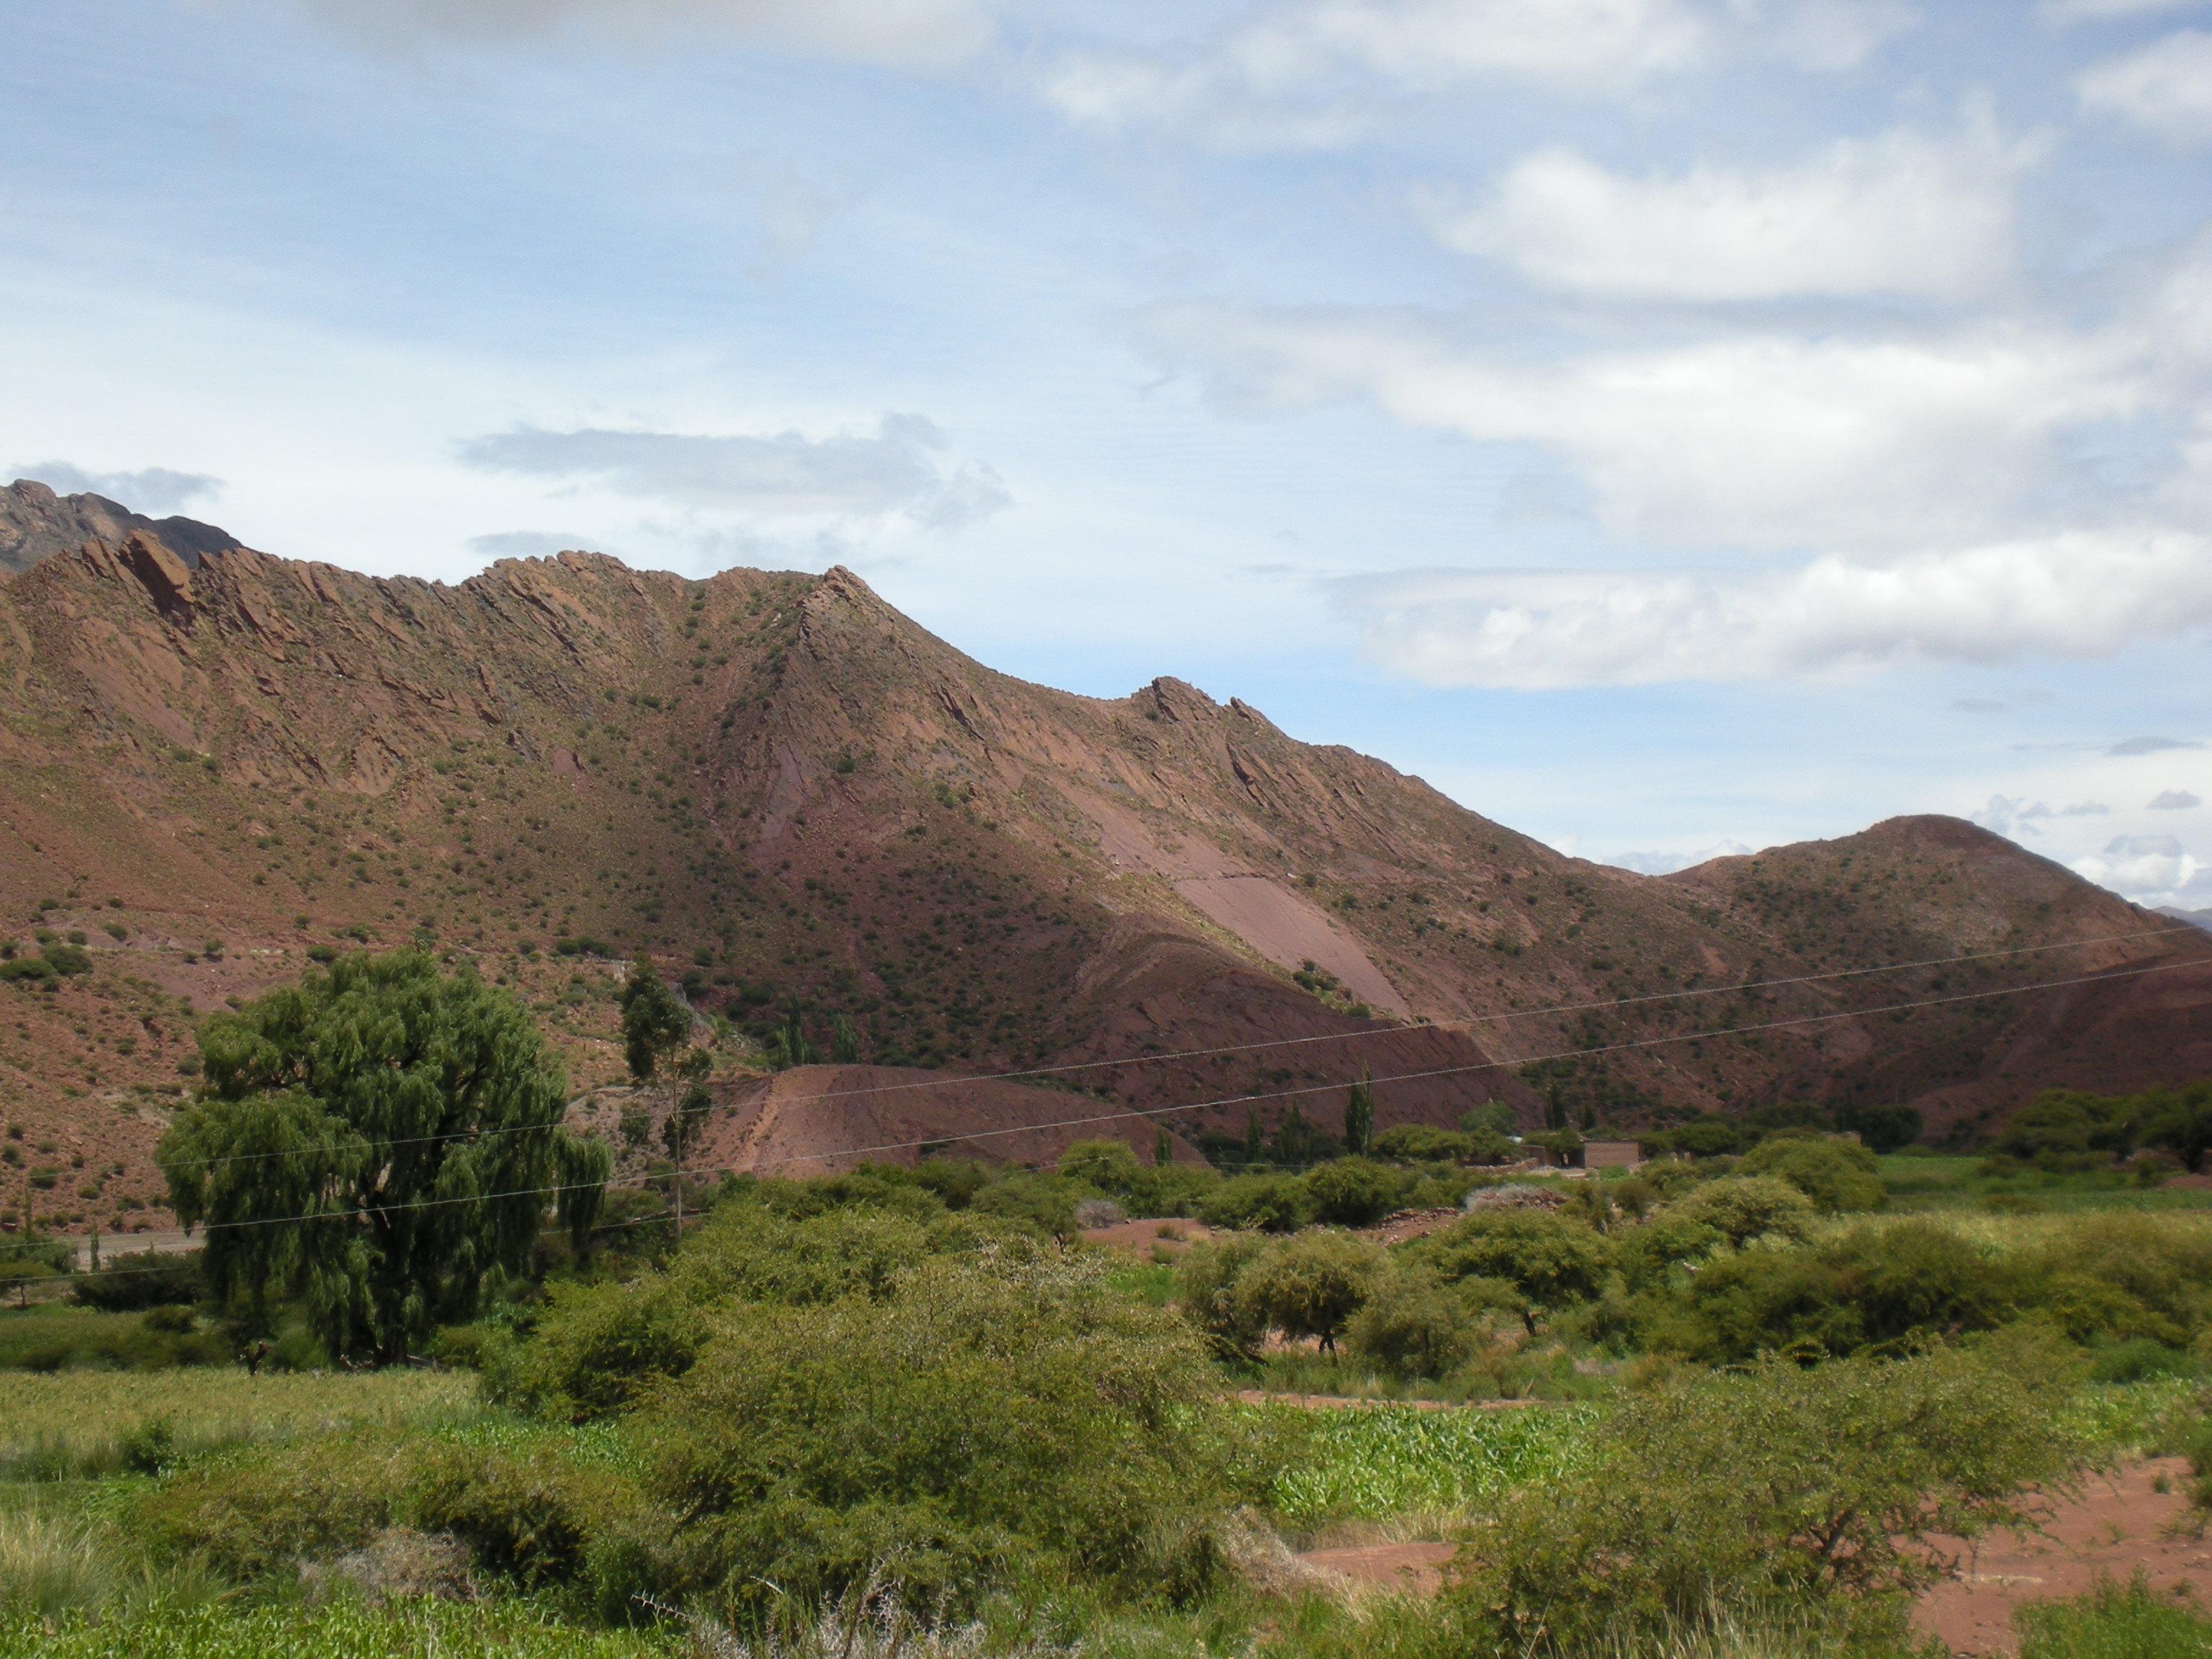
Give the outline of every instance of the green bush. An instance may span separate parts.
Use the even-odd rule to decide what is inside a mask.
[[[216,1365],[229,1363],[234,1357],[231,1342],[217,1331],[199,1329],[185,1309],[156,1309],[150,1314],[105,1312],[88,1308],[47,1305],[24,1311],[0,1311],[0,1369],[46,1372],[92,1369],[149,1370],[182,1365]],[[185,1314],[185,1318],[166,1320],[169,1328],[161,1328],[155,1316]]]
[[[1800,1243],[1811,1235],[1817,1218],[1813,1201],[1798,1186],[1776,1176],[1750,1174],[1721,1177],[1694,1188],[1667,1209],[1670,1219],[1711,1227],[1729,1246],[1739,1248],[1753,1239],[1768,1237]]]
[[[1585,1224],[1540,1210],[1506,1210],[1477,1212],[1419,1242],[1409,1250],[1410,1259],[1424,1263],[1446,1282],[1478,1279],[1504,1280],[1530,1304],[1532,1328],[1534,1309],[1557,1310],[1595,1297],[1601,1292],[1612,1261],[1607,1241]]]
[[[1749,1249],[1716,1256],[1674,1292],[1670,1310],[1656,1317],[1645,1333],[1653,1346],[1714,1364],[1733,1364],[1779,1350],[1805,1356],[1844,1356],[1876,1347],[1901,1348],[1941,1336],[1990,1329],[2014,1316],[2011,1276],[1954,1234],[1933,1224],[1916,1222],[1881,1229],[1862,1227],[1816,1249]]]
[[[1075,1205],[1089,1194],[1081,1183],[1054,1175],[1026,1172],[1006,1177],[981,1190],[969,1207],[976,1214],[994,1217],[1032,1229],[1043,1237],[1065,1240],[1074,1238],[1080,1231],[1075,1215]]]
[[[1897,1362],[1847,1361],[1810,1368],[1772,1362],[1741,1375],[1708,1376],[1630,1400],[1613,1418],[1591,1462],[1570,1480],[1521,1488],[1470,1541],[1468,1578],[1451,1598],[1462,1614],[1495,1648],[1543,1655],[1579,1654],[1612,1641],[1634,1645],[1722,1615],[1784,1601],[1873,1634],[1902,1636],[1904,1596],[1939,1576],[1938,1556],[1920,1543],[1935,1533],[1971,1537],[2016,1519],[2022,1484],[2063,1478],[2074,1451],[2054,1429],[2052,1390],[2023,1379],[2034,1367],[1954,1351]]]
[[[1303,1176],[1312,1218],[1326,1224],[1354,1227],[1369,1225],[1402,1207],[1413,1183],[1401,1172],[1365,1158],[1349,1157],[1319,1164]]]
[[[70,1288],[78,1304],[109,1311],[135,1311],[161,1306],[191,1304],[204,1293],[196,1255],[148,1250],[112,1256],[105,1261],[100,1272],[77,1275]]]
[[[191,1467],[137,1497],[130,1514],[134,1528],[171,1558],[199,1558],[227,1577],[243,1582],[290,1570],[297,1560],[327,1558],[359,1547],[392,1520],[405,1474],[404,1461],[392,1447],[364,1436],[335,1436],[303,1457],[295,1448],[263,1447]]]
[[[963,1604],[1025,1572],[1071,1573],[1136,1593],[1200,1589],[1213,1571],[1207,1528],[1225,1502],[1224,1436],[1211,1407],[1211,1376],[1195,1336],[1174,1316],[1130,1301],[1077,1263],[1010,1249],[988,1257],[934,1257],[917,1266],[884,1301],[852,1298],[823,1307],[744,1307],[726,1311],[696,1366],[662,1389],[640,1419],[653,1455],[647,1488],[683,1524],[665,1542],[660,1573],[672,1591],[747,1608],[762,1606],[775,1587],[809,1601],[883,1572],[907,1595]]]
[[[1076,1141],[1063,1153],[1056,1167],[1060,1176],[1096,1188],[1109,1196],[1125,1199],[1132,1195],[1142,1183],[1146,1172],[1132,1150],[1123,1142],[1114,1139]]]
[[[1395,1127],[1377,1135],[1373,1144],[1373,1155],[1384,1159],[1405,1162],[1468,1162],[1476,1145],[1473,1134],[1441,1129],[1427,1125],[1411,1124]]]
[[[1264,1328],[1273,1328],[1290,1339],[1318,1338],[1323,1352],[1333,1351],[1339,1335],[1385,1274],[1387,1263],[1382,1249],[1365,1240],[1333,1230],[1312,1230],[1270,1243],[1247,1264],[1237,1278],[1232,1292]]]
[[[889,1295],[903,1271],[933,1253],[969,1251],[1023,1236],[1002,1222],[937,1212],[933,1224],[867,1206],[830,1210],[794,1220],[768,1206],[763,1188],[745,1188],[718,1206],[672,1262],[626,1284],[554,1286],[528,1331],[514,1340],[487,1341],[483,1355],[486,1386],[493,1399],[567,1421],[583,1421],[629,1410],[655,1382],[688,1370],[708,1335],[708,1310],[730,1302],[809,1306],[854,1297],[878,1298]]]
[[[1346,1346],[1355,1355],[1381,1365],[1401,1377],[1438,1379],[1455,1372],[1472,1357],[1480,1339],[1478,1325],[1468,1304],[1426,1273],[1417,1270],[1391,1273],[1376,1285],[1346,1327]]]
[[[1176,1300],[1186,1319],[1209,1339],[1216,1352],[1224,1358],[1248,1358],[1254,1354],[1267,1333],[1263,1311],[1238,1293],[1239,1282],[1245,1270],[1264,1253],[1265,1243],[1251,1233],[1239,1233],[1200,1244],[1186,1253],[1176,1271]]]
[[[1762,1142],[1742,1158],[1737,1171],[1743,1176],[1774,1175],[1800,1188],[1822,1213],[1880,1209],[1888,1200],[1876,1158],[1863,1147],[1847,1141],[1814,1135],[1783,1135]]]
[[[1199,1217],[1212,1227],[1292,1232],[1312,1219],[1309,1191],[1301,1179],[1288,1174],[1249,1174],[1229,1178],[1206,1195],[1199,1206]]]

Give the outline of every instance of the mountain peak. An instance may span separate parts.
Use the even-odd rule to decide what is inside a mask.
[[[0,489],[0,572],[21,573],[57,553],[73,552],[91,540],[121,546],[134,532],[149,537],[187,569],[196,568],[204,556],[240,545],[235,538],[221,528],[179,515],[152,520],[106,497],[92,493],[63,495],[38,480],[19,479]]]

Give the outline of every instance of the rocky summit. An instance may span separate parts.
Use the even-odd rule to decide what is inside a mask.
[[[821,575],[732,569],[696,582],[582,552],[499,563],[459,586],[370,577],[233,546],[223,532],[19,482],[0,501],[0,929],[18,958],[78,940],[82,969],[0,985],[0,1110],[43,1218],[162,1218],[149,1150],[194,1070],[193,1018],[355,945],[434,937],[530,1000],[586,1092],[623,1075],[607,989],[621,958],[643,951],[683,979],[695,1008],[728,1015],[729,1158],[774,1144],[828,1167],[866,1141],[1032,1157],[1047,1125],[1095,1123],[1150,1147],[1158,1124],[1187,1143],[1299,1113],[1333,1124],[1351,1080],[1373,1078],[1378,1123],[1451,1121],[1477,1102],[1626,1126],[1796,1099],[1917,1103],[1936,1127],[1990,1123],[2043,1087],[2133,1088],[2212,1071],[2212,935],[2137,908],[1970,823],[1926,817],[1653,878],[1565,857],[1364,755],[1293,740],[1253,707],[1164,678],[1120,700],[1091,700],[999,675],[919,628],[842,568]],[[793,1016],[839,1062],[763,1080],[744,1058]],[[1023,1071],[1022,1084],[944,1081]]]

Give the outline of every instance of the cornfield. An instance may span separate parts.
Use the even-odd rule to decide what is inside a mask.
[[[1334,1520],[1381,1520],[1406,1516],[1451,1516],[1469,1515],[1513,1486],[1573,1474],[1588,1456],[1596,1412],[1586,1407],[1431,1411],[1386,1406],[1328,1412],[1304,1438],[1303,1455],[1277,1477],[1273,1498],[1278,1514],[1295,1528]]]

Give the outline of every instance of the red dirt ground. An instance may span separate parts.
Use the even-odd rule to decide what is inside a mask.
[[[2044,1535],[1994,1534],[1977,1550],[1960,1540],[1942,1540],[1960,1554],[1960,1577],[1937,1586],[1923,1597],[1913,1619],[1918,1635],[1940,1640],[1963,1659],[2015,1654],[2019,1646],[2012,1613],[2024,1604],[2081,1595],[2103,1577],[2124,1582],[2140,1572],[2160,1595],[2212,1604],[2212,1540],[2182,1526],[2190,1514],[2182,1488],[2189,1473],[2185,1461],[2169,1457],[2136,1463],[2091,1481],[2077,1497],[2057,1504]],[[1358,1586],[1435,1594],[1456,1547],[1445,1542],[1378,1544],[1310,1551],[1298,1555],[1300,1565],[1340,1576]],[[1299,1403],[1345,1404],[1310,1397]],[[2162,1477],[2170,1490],[2155,1489]]]
[[[2124,1583],[2139,1571],[2159,1594],[2193,1596],[2200,1605],[2212,1604],[2212,1540],[2168,1530],[2188,1519],[2188,1504],[2183,1493],[2189,1470],[2184,1459],[2168,1458],[2128,1465],[2111,1476],[2094,1479],[2076,1498],[2058,1505],[2045,1536],[1993,1535],[1961,1561],[1961,1578],[1936,1587],[1922,1599],[1914,1620],[1919,1634],[1938,1638],[1961,1656],[2003,1655],[2018,1650],[2011,1614],[2019,1605],[2081,1595],[2101,1576]],[[2171,1489],[2160,1493],[2154,1486],[2162,1476]]]

